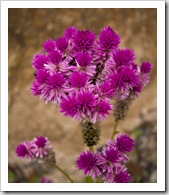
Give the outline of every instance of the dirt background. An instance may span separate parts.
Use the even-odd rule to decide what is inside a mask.
[[[133,182],[156,182],[156,132],[157,128],[156,124],[157,120],[156,116],[157,106],[157,31],[157,9],[12,9],[8,9],[8,35],[9,41],[8,45],[9,51],[8,77],[9,84],[8,88],[9,92],[9,117],[8,122],[9,127],[8,131],[9,139],[9,182],[38,182],[38,178],[42,175],[51,179],[55,182],[69,182],[66,178],[56,170],[51,170],[35,163],[31,163],[17,158],[15,154],[16,145],[25,140],[41,135],[47,136],[50,140],[56,154],[57,162],[63,169],[69,173],[76,182],[83,182],[83,174],[75,168],[75,161],[80,152],[85,151],[86,147],[83,142],[80,128],[78,122],[66,117],[59,113],[57,108],[51,104],[45,104],[39,101],[38,97],[31,96],[30,89],[34,71],[31,65],[31,61],[34,54],[42,52],[41,46],[44,41],[50,38],[55,39],[63,34],[64,29],[72,25],[79,29],[89,29],[97,33],[105,26],[109,25],[120,35],[121,39],[120,48],[129,48],[134,50],[136,55],[136,61],[139,65],[143,61],[149,61],[154,65],[151,74],[151,83],[144,89],[139,98],[135,99],[130,108],[128,115],[125,120],[120,122],[118,126],[119,131],[128,133],[136,140],[136,148],[130,155],[130,161],[127,166],[133,177]],[[102,133],[98,147],[103,146],[110,137],[112,133],[114,122],[112,114],[101,124]]]

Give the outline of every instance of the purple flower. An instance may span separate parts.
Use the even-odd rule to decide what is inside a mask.
[[[115,167],[122,166],[119,163],[120,159],[120,155],[118,151],[115,147],[108,147],[110,146],[106,147],[108,146],[104,147],[102,151],[102,155],[100,156],[98,161],[100,166],[102,166],[102,173],[113,173]]]
[[[115,64],[113,58],[110,56],[104,64],[104,65],[101,72],[100,73],[99,78],[102,82],[107,81],[110,74],[114,74],[116,71]],[[102,62],[101,62],[102,64],[104,63]]]
[[[110,99],[123,100],[137,96],[141,92],[142,88],[148,84],[149,80],[148,74],[153,66],[147,62],[142,63],[141,67],[134,62],[135,58],[133,50],[127,49],[117,49],[120,42],[120,36],[109,26],[105,26],[100,32],[97,39],[95,33],[89,30],[78,30],[74,27],[70,27],[66,29],[63,35],[55,40],[49,39],[43,43],[43,48],[47,55],[41,54],[35,55],[32,61],[33,68],[35,69],[35,79],[32,84],[31,88],[31,92],[34,96],[39,95],[41,100],[47,103],[51,101],[59,106],[63,102],[60,111],[67,115],[80,120],[93,122],[94,123],[98,121],[104,120],[106,116],[112,108],[110,103]]]
[[[73,71],[84,72],[89,76],[92,77],[94,75],[96,67],[95,65],[91,63],[91,58],[89,54],[87,53],[78,53],[76,57],[77,66],[74,66],[71,68]]]
[[[50,101],[51,101],[55,104],[59,104],[61,101],[61,99],[66,97],[66,96],[65,92],[66,93],[68,89],[67,88],[67,84],[64,78],[61,74],[56,72],[56,73],[48,77],[47,80],[48,80],[47,83],[41,92],[41,96],[40,97],[41,100],[46,102],[46,103]]]
[[[85,175],[87,176],[91,176],[92,178],[93,179],[94,179],[100,176],[101,174],[101,172],[99,168],[98,167],[98,159],[99,153],[97,152],[91,153],[93,152],[87,151],[85,152],[84,152],[78,157],[76,163],[77,161],[77,166],[79,170],[83,170]]]
[[[103,28],[100,33],[98,37],[99,39],[98,45],[99,44],[101,50],[106,51],[104,52],[108,53],[113,50],[117,48],[119,43],[120,43],[120,39],[119,35],[118,35],[113,31],[111,27],[107,26]]]
[[[98,121],[102,121],[107,117],[105,116],[110,114],[109,111],[112,110],[112,106],[108,100],[100,100],[97,104],[93,115],[92,118],[92,120],[94,123]]]
[[[70,76],[69,80],[71,84],[71,86],[77,88],[81,88],[85,86],[87,82],[88,79],[87,78],[86,74],[82,72],[73,72]]]
[[[97,107],[98,111],[98,114],[102,115],[103,118],[105,118],[105,114],[110,114],[108,111],[112,110],[112,106],[109,102],[105,100],[101,100],[101,102],[100,100]]]
[[[142,74],[140,77],[140,83],[142,87],[147,85],[149,83],[150,79],[149,75],[147,74]]]
[[[72,27],[67,28],[64,33],[64,35],[68,41],[69,40],[74,36],[75,33],[76,35],[77,29],[76,28],[72,26]]]
[[[32,150],[32,152],[36,157],[37,159],[38,157],[42,159],[45,155],[47,155],[49,151],[52,147],[51,147],[49,142],[48,139],[48,138],[41,136],[38,137],[33,139],[35,146]]]
[[[144,84],[140,84],[138,85],[133,87],[133,92],[137,93],[135,94],[138,95],[138,93],[140,93],[142,89],[143,85]]]
[[[45,177],[41,177],[39,181],[41,183],[53,183],[52,180]]]
[[[51,75],[57,72],[63,73],[66,77],[67,76],[70,74],[70,67],[68,65],[69,61],[68,63],[68,59],[62,59],[62,56],[60,52],[59,51],[55,51],[51,53],[50,53],[48,57],[48,61],[45,65],[44,63],[44,67],[47,71],[47,72],[51,74]]]
[[[48,82],[47,81],[48,76],[49,78],[49,73],[45,70],[41,69],[43,70],[39,70],[36,74],[35,79],[36,77],[36,81],[37,81],[41,84]]]
[[[42,70],[39,70],[36,74],[35,79],[37,80],[33,81],[31,88],[31,93],[36,96],[36,95],[40,95],[45,87],[46,87],[46,85],[49,75],[46,70],[40,69]]]
[[[114,89],[111,84],[107,81],[103,82],[102,83],[99,87],[99,92],[97,92],[101,95],[98,95],[102,98],[106,98],[104,97],[108,98],[112,98],[114,94],[115,94]]]
[[[62,74],[56,72],[56,73],[48,77],[48,85],[53,89],[57,89],[62,88],[65,83],[65,80],[63,76],[62,75]]]
[[[143,62],[141,65],[141,73],[145,74],[149,73],[152,68],[152,64],[151,64],[148,62]]]
[[[82,52],[80,51],[87,52],[89,51],[87,50],[91,50],[93,46],[95,38],[95,34],[92,32],[88,30],[77,30],[76,34],[74,34],[73,39],[74,47],[77,53],[78,52]]]
[[[50,62],[55,65],[57,65],[61,62],[62,58],[62,55],[57,51],[53,51],[55,52],[50,53],[48,57],[49,61]]]
[[[113,141],[115,140],[109,140],[107,144],[108,147],[112,147],[117,149],[119,152],[120,156],[119,161],[121,164],[125,164],[128,160],[129,159],[127,155],[118,149],[117,144]]]
[[[40,137],[35,138],[34,142],[36,143],[34,144],[38,146],[38,148],[42,148],[46,145],[47,141],[48,140],[44,137],[42,136],[38,136]]]
[[[31,89],[31,93],[35,96],[40,95],[42,91],[42,89],[43,89],[41,84],[39,82],[35,81],[33,81],[32,84]],[[44,87],[44,86],[43,85],[43,87]]]
[[[129,173],[127,172],[127,168],[124,168],[120,170],[115,176],[113,182],[116,183],[127,183],[133,178],[131,178]]]
[[[62,59],[62,55],[57,51],[53,51],[55,52],[51,52],[48,56],[48,61],[44,64],[44,68],[51,74],[55,73],[58,69],[59,65],[59,63],[60,63]]]
[[[89,54],[87,53],[79,53],[76,58],[76,60],[78,64],[80,67],[84,67],[84,68],[89,65],[90,65],[91,62],[91,58]]]
[[[109,183],[128,183],[129,181],[130,180],[131,180],[130,174],[127,172],[127,168],[123,166],[122,167],[118,167],[114,173],[112,174],[113,173],[109,173],[105,176],[104,177],[104,182]]]
[[[28,154],[29,154],[29,153],[25,145],[21,143],[21,144],[17,146],[16,151],[17,156],[23,158]]]
[[[16,153],[18,157],[32,159],[34,158],[34,156],[32,152],[32,149],[34,149],[34,145],[32,141],[24,141],[24,142],[18,145],[16,149]]]
[[[65,50],[66,50],[68,46],[68,42],[66,38],[65,37],[61,37],[56,40],[56,45],[57,49],[61,52],[65,52]]]
[[[31,89],[31,93],[36,96],[36,95],[40,95],[44,93],[44,89],[45,91],[48,87],[48,85],[50,74],[46,71],[48,70],[42,70],[44,69],[40,70],[36,73],[35,79],[32,84]]]
[[[119,151],[124,153],[132,151],[135,144],[133,139],[132,139],[126,134],[117,134],[115,140],[115,144]]]
[[[54,51],[55,51],[56,48],[55,41],[51,39],[48,40],[43,43],[43,47],[44,51],[50,53]]]
[[[60,112],[64,112],[64,115],[67,116],[71,116],[73,118],[79,118],[78,111],[77,103],[77,99],[75,95],[73,94],[74,95],[70,95],[66,98],[62,99],[60,106]]]
[[[48,60],[47,56],[43,54],[36,54],[33,58],[32,63],[33,67],[35,70],[39,70],[44,68],[44,64],[46,64]]]
[[[138,73],[134,70],[128,67],[124,67],[119,71],[118,71],[115,73],[110,75],[109,77],[109,81],[110,81],[113,88],[116,93],[116,98],[122,99],[122,100],[126,98],[130,95],[130,91],[136,86],[139,84],[139,78]]]
[[[114,67],[118,68],[122,66],[127,66],[131,65],[131,64],[134,60],[135,58],[133,50],[125,49],[117,49],[119,50],[115,50],[113,53]]]
[[[95,108],[96,104],[96,97],[93,93],[92,91],[87,90],[83,90],[77,93],[77,102],[78,104],[80,117],[84,119],[88,119],[88,118],[90,119],[92,115],[93,109]]]

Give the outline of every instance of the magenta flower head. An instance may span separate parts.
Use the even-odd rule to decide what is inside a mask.
[[[34,145],[32,141],[24,141],[23,143],[19,144],[16,148],[16,153],[18,157],[22,158],[33,159],[34,157],[33,152],[32,154],[32,149],[34,149]]]
[[[37,72],[36,71],[36,76],[35,77],[37,82],[39,82],[41,84],[46,83],[49,76],[50,76],[48,72],[46,71],[48,70],[42,70],[44,69],[40,70]]]
[[[86,90],[81,90],[81,91],[77,93],[77,101],[79,108],[79,112],[80,118],[85,119],[90,119],[92,115],[93,110],[95,109],[96,103],[96,98],[97,98],[93,93],[92,91]]]
[[[55,157],[55,153],[52,151],[52,147],[49,142],[47,137],[41,136],[39,136],[30,141],[25,141],[19,145],[17,146],[16,151],[17,156],[22,158],[26,158],[30,160],[36,160],[39,162],[45,163],[51,166],[55,165],[56,161]]]
[[[73,39],[73,41],[76,52],[88,52],[89,49],[90,51],[93,47],[94,42],[95,38],[95,34],[92,32],[88,30],[79,30],[75,33],[77,34],[74,34]]]
[[[98,121],[102,121],[106,118],[107,117],[105,116],[110,114],[109,110],[110,111],[112,110],[112,106],[108,100],[105,99],[103,100],[98,101],[97,105],[96,106],[92,119],[92,120],[94,123]]]
[[[149,73],[152,68],[152,64],[151,64],[148,62],[143,62],[141,65],[141,73],[145,74]]]
[[[108,146],[104,147],[102,151],[102,155],[100,157],[98,161],[100,166],[102,166],[102,172],[105,173],[113,173],[115,167],[120,166],[119,162],[120,160],[120,154],[118,150],[114,147],[108,147],[110,146],[106,147]]]
[[[41,84],[39,82],[35,81],[33,81],[32,84],[31,89],[31,93],[35,96],[40,95],[42,91]]]
[[[107,52],[108,54],[109,52],[110,51],[111,51],[117,48],[119,43],[120,43],[120,39],[119,35],[118,35],[113,31],[111,27],[107,26],[103,28],[98,37],[99,39],[99,44],[102,50]]]
[[[85,68],[86,66],[90,65],[91,61],[91,58],[89,54],[87,53],[79,53],[76,58],[78,65]]]
[[[41,177],[39,181],[41,183],[53,183],[52,180],[45,177]]]
[[[71,38],[75,35],[73,34],[76,34],[77,30],[76,28],[72,26],[72,27],[67,28],[64,33],[64,37],[68,40],[73,39]]]
[[[61,37],[56,40],[56,45],[57,49],[61,52],[65,52],[65,50],[66,50],[68,46],[68,42],[66,38],[65,37]]]
[[[49,86],[52,86],[50,87],[54,89],[58,89],[62,88],[63,84],[64,86],[65,80],[62,74],[56,72],[56,73],[51,76],[48,77],[48,82]]]
[[[55,51],[56,47],[55,41],[51,39],[48,40],[43,43],[43,48],[45,52],[50,53],[54,51]]]
[[[33,139],[35,146],[34,150],[33,148],[32,151],[36,157],[38,157],[42,159],[45,155],[47,155],[50,149],[52,148],[48,140],[48,138],[41,136],[38,137]]]
[[[135,58],[133,50],[125,49],[117,49],[119,50],[115,50],[113,54],[113,57],[114,63],[117,68],[123,66],[127,66],[131,65],[131,64],[135,59]]]
[[[40,136],[34,139],[34,141],[36,146],[38,146],[38,148],[42,148],[45,147],[46,143],[47,143],[47,139],[45,137],[41,136]]]
[[[82,72],[73,72],[70,77],[69,80],[71,84],[71,86],[77,88],[81,88],[85,86],[87,82],[88,79],[87,78],[86,74]]]
[[[124,153],[129,152],[133,150],[135,144],[134,140],[130,138],[127,134],[117,134],[115,140],[115,144],[117,148],[119,151]]]
[[[113,174],[110,173],[108,174],[104,177],[104,182],[109,183],[127,183],[132,179],[130,175],[127,171],[127,168],[123,166],[120,167],[119,166]]]
[[[16,151],[17,156],[23,158],[27,155],[29,154],[29,153],[25,145],[21,143],[21,144],[17,146]]]
[[[91,63],[91,58],[89,54],[87,53],[81,52],[77,54],[76,58],[77,66],[72,67],[72,69],[73,71],[84,72],[90,77],[93,77],[94,74],[96,70],[95,71],[96,67],[95,65]]]
[[[126,98],[130,95],[130,91],[136,86],[139,85],[139,77],[138,73],[134,70],[128,67],[124,67],[119,71],[118,71],[115,73],[110,75],[109,77],[110,83],[111,83],[113,88],[116,93],[116,98],[118,98],[122,100]]]
[[[60,112],[63,112],[65,116],[71,116],[72,118],[76,118],[80,119],[79,113],[78,112],[78,108],[77,99],[75,95],[76,94],[71,94],[73,95],[69,95],[67,98],[63,98],[60,105]]]
[[[55,52],[50,53],[48,57],[50,63],[55,64],[53,65],[57,65],[61,62],[62,58],[62,55],[57,51],[53,51]]]
[[[127,169],[123,169],[117,173],[114,178],[114,183],[127,183],[132,179],[130,175],[127,171]]]
[[[77,161],[77,167],[79,170],[83,170],[83,171],[86,176],[91,176],[93,180],[94,179],[100,176],[101,174],[101,172],[98,165],[98,156],[101,155],[97,152],[91,153],[93,152],[88,151],[84,152],[78,157],[76,163]]]
[[[37,71],[35,77],[35,79],[32,84],[31,89],[31,93],[36,96],[37,95],[43,94],[42,93],[42,92],[46,86],[48,81],[48,77],[50,76],[48,72],[46,70],[40,69],[42,70]]]
[[[48,57],[46,55],[42,54],[36,54],[33,59],[32,62],[33,67],[35,70],[39,70],[44,68],[44,64],[46,64],[48,60]]]
[[[106,81],[105,82],[101,82],[103,83],[99,86],[99,93],[101,98],[106,98],[104,97],[108,98],[112,98],[115,93],[114,89],[111,84],[110,82]]]
[[[46,103],[50,101],[51,101],[55,104],[59,104],[61,101],[61,99],[66,97],[65,92],[66,94],[67,89],[66,86],[66,82],[63,76],[60,74],[56,72],[56,73],[52,75],[47,78],[47,84],[43,89],[41,93],[40,99],[46,102]]]

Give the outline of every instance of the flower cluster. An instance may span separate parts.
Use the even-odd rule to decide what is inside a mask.
[[[104,146],[101,152],[97,151],[91,152],[92,151],[87,151],[81,154],[80,155],[77,159],[77,166],[79,170],[83,170],[83,171],[86,176],[91,176],[93,180],[98,178],[107,183],[127,183],[131,178],[130,174],[129,174],[125,165],[126,161],[127,163],[128,157],[125,153],[132,151],[135,144],[134,142],[128,135],[124,134],[117,134],[114,141],[110,140],[107,144],[108,145]]]
[[[65,116],[70,116],[74,119],[78,119],[80,121],[89,121],[94,123],[105,119],[106,115],[110,114],[112,107],[110,100],[113,99],[124,100],[128,98],[136,96],[141,92],[142,88],[148,84],[149,80],[148,74],[152,67],[151,63],[143,62],[141,66],[137,65],[135,61],[135,56],[133,51],[129,49],[119,49],[120,37],[111,27],[107,26],[100,31],[97,39],[95,33],[89,30],[78,30],[74,27],[67,28],[65,31],[63,36],[56,39],[57,40],[49,39],[43,43],[43,48],[44,52],[35,55],[32,61],[33,67],[35,71],[35,78],[32,84],[31,90],[32,94],[36,96],[39,95],[41,100],[47,103],[52,102],[60,107],[60,112],[63,112]]]
[[[52,147],[49,142],[47,137],[39,136],[30,141],[27,140],[23,142],[16,147],[16,153],[18,157],[22,158],[26,158],[30,160],[37,160],[39,162],[47,162],[49,159],[53,161],[54,164],[55,158],[51,159],[53,158],[50,157],[54,155],[52,151]]]

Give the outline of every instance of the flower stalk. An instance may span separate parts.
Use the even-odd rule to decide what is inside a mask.
[[[113,140],[115,135],[119,132],[117,132],[118,121],[119,120],[115,121],[115,124],[113,132],[111,138]]]
[[[71,179],[71,177],[64,171],[56,164],[55,163],[55,168],[57,168],[68,180],[72,183],[74,183],[73,179]]]

